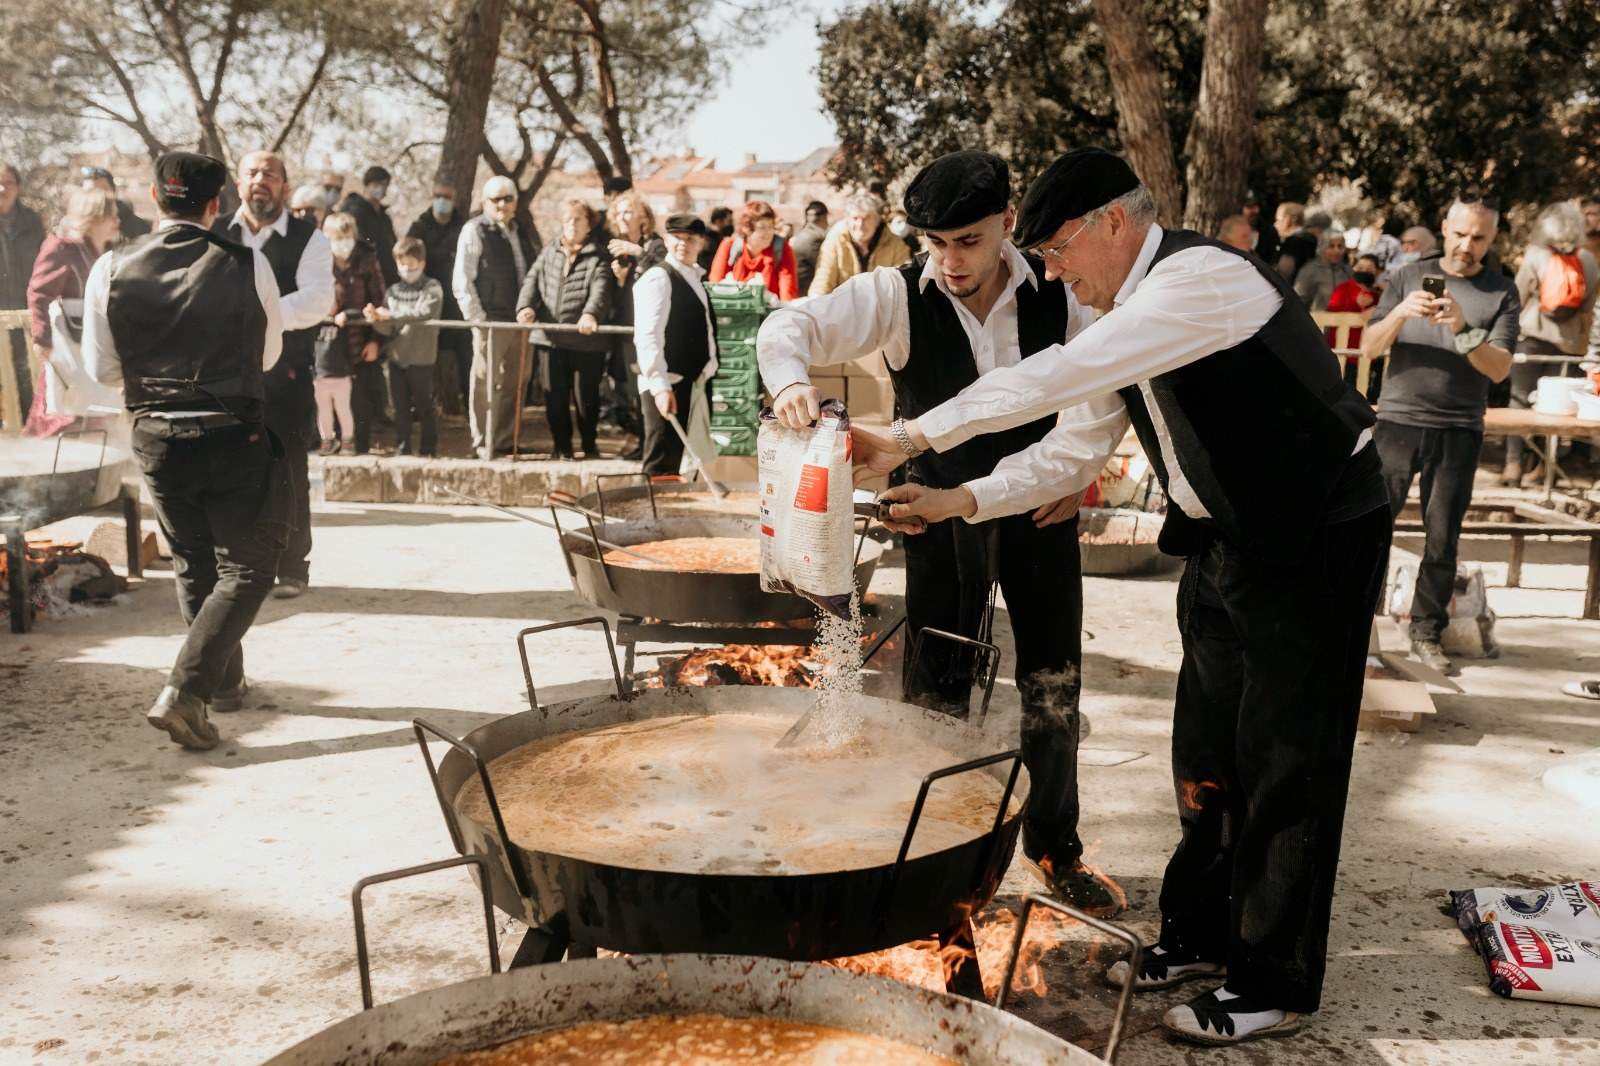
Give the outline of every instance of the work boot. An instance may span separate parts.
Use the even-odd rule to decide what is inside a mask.
[[[235,712],[242,709],[250,688],[249,684],[246,678],[241,677],[239,684],[235,688],[220,690],[214,693],[209,706],[210,710],[220,712]]]
[[[1508,460],[1505,464],[1498,483],[1503,486],[1514,487],[1520,486],[1524,473],[1521,460]]]
[[[1424,665],[1443,674],[1448,674],[1452,668],[1451,662],[1443,651],[1439,642],[1435,640],[1412,640],[1411,645],[1411,650],[1414,657]]]
[[[1035,859],[1024,855],[1023,862],[1051,895],[1093,917],[1103,919],[1112,917],[1124,910],[1125,900],[1106,878],[1078,860],[1058,867],[1047,858]]]
[[[1189,980],[1204,978],[1225,977],[1227,972],[1225,964],[1206,960],[1194,952],[1169,949],[1158,943],[1142,955],[1139,970],[1134,979],[1134,992],[1145,992],[1169,988]],[[1130,970],[1128,962],[1124,960],[1115,963],[1102,974],[1104,982],[1114,988],[1122,988],[1127,982]]]
[[[1250,1040],[1288,1035],[1303,1026],[1303,1015],[1287,1012],[1230,992],[1224,987],[1202,994],[1186,1004],[1170,1009],[1163,1018],[1162,1024],[1167,1030],[1188,1041],[1211,1046],[1226,1046]]]
[[[175,742],[190,750],[209,750],[219,743],[220,735],[208,719],[205,703],[195,696],[181,691],[169,685],[165,686],[147,715],[147,721],[154,727],[166,731]]]

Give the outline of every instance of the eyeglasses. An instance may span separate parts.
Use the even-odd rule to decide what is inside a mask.
[[[1037,254],[1042,258],[1048,261],[1053,259],[1059,261],[1066,248],[1092,224],[1094,220],[1086,220],[1072,235],[1060,244],[1052,247],[1040,247],[1036,249]]]
[[[514,194],[496,196],[487,198],[489,202],[497,204],[504,204],[514,202],[516,198]]]

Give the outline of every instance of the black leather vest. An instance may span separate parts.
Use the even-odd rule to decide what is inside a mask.
[[[525,268],[519,272],[511,243],[503,230],[485,215],[479,215],[468,224],[480,227],[481,251],[474,280],[476,293],[488,319],[496,321],[513,321],[522,283],[527,269],[532,267],[536,258],[535,250],[523,224],[518,224],[515,235],[523,253]]]
[[[950,299],[932,282],[920,284],[926,257],[919,257],[899,270],[907,290],[911,354],[904,368],[889,371],[900,417],[912,419],[948,400],[979,378],[971,345]],[[1005,431],[976,437],[946,452],[926,452],[909,463],[915,481],[937,488],[951,488],[991,473],[1000,459],[1036,444],[1057,422],[1054,414]],[[1019,350],[1024,358],[1063,341],[1067,326],[1069,303],[1065,287],[1058,281],[1045,280],[1042,260],[1026,257],[1038,283],[1038,288],[1024,280],[1016,289]]]
[[[1166,231],[1150,267],[1176,252],[1195,247],[1218,248],[1242,257],[1283,297],[1280,309],[1254,336],[1152,379],[1147,383],[1167,429],[1178,465],[1211,519],[1198,522],[1170,501],[1161,540],[1161,550],[1174,555],[1193,555],[1215,532],[1266,562],[1289,566],[1302,561],[1313,533],[1324,524],[1334,487],[1350,462],[1357,438],[1376,421],[1370,404],[1347,385],[1322,332],[1287,282],[1263,261],[1189,230]],[[1119,389],[1144,450],[1166,488],[1168,477],[1154,424],[1139,385]]]
[[[114,255],[109,281],[107,317],[123,371],[125,400],[130,411],[175,410],[230,410],[245,417],[258,418],[264,396],[262,361],[267,320],[256,289],[252,251],[195,225],[173,225],[140,238]]]

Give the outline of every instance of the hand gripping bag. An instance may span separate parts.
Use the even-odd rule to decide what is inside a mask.
[[[835,399],[823,403],[818,421],[806,430],[792,430],[780,425],[769,407],[761,411],[758,439],[760,492],[761,588],[769,592],[791,592],[804,597],[839,618],[849,618],[854,590],[853,499],[850,424],[844,405]]]

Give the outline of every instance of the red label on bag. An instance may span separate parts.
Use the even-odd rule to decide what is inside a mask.
[[[1513,961],[1523,967],[1534,969],[1552,969],[1553,959],[1551,947],[1537,931],[1528,927],[1500,923],[1501,936]]]
[[[1528,974],[1515,964],[1501,960],[1496,960],[1490,963],[1489,968],[1492,976],[1503,978],[1511,988],[1520,991],[1541,991],[1540,987]]]
[[[798,481],[794,505],[796,509],[817,513],[827,512],[829,470],[824,466],[807,464],[802,466]]]

